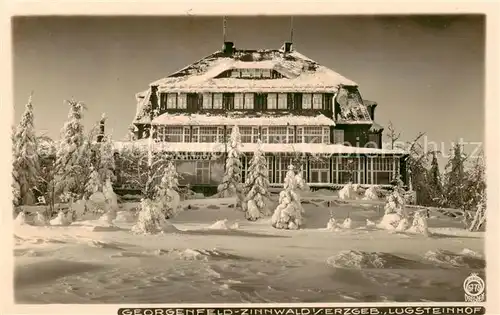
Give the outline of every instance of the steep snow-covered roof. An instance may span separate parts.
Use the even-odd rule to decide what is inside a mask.
[[[229,112],[222,115],[198,114],[175,114],[165,113],[155,118],[151,123],[157,125],[222,125],[257,126],[276,125],[285,126],[289,124],[294,125],[332,126],[336,123],[331,119],[321,114],[317,115],[294,115],[282,113],[267,113],[263,114],[257,113]]]
[[[336,118],[338,123],[345,124],[357,123],[372,124],[367,108],[370,104],[364,104],[355,82],[351,81],[333,70],[319,64],[313,60],[294,50],[286,53],[282,50],[236,50],[231,54],[227,54],[221,51],[217,51],[181,69],[162,79],[152,82],[149,86],[157,86],[158,93],[164,92],[183,93],[226,92],[271,92],[334,93],[337,101],[340,105]],[[269,69],[280,73],[282,77],[272,78],[237,78],[219,75],[234,69]],[[149,123],[150,119],[147,113],[151,106],[151,91],[145,91],[137,94],[137,110],[134,123]]]
[[[285,53],[281,50],[236,50],[231,54],[225,54],[220,50],[166,77],[151,83],[158,86],[159,91],[182,92],[189,92],[194,91],[198,92],[231,91],[239,90],[254,91],[292,90],[297,91],[322,91],[335,92],[340,85],[358,86],[357,84],[328,68],[320,65],[316,62],[297,52]],[[282,74],[285,78],[250,80],[244,80],[237,78],[215,78],[220,74],[228,70],[245,68],[250,69],[272,69]]]
[[[394,154],[399,155],[406,154],[404,150],[396,149],[392,150],[388,149],[364,148],[348,146],[337,144],[300,143],[288,144],[281,144],[263,143],[262,148],[263,152],[272,153],[300,153],[323,154]],[[221,143],[178,143],[156,142],[153,145],[153,151],[182,152],[205,152],[209,153],[226,152],[225,144]],[[127,142],[114,142],[115,149],[120,150],[129,147],[147,148],[149,144],[149,139],[142,139],[137,141]],[[243,143],[240,151],[245,153],[255,152],[258,144],[252,143]]]
[[[358,90],[348,87],[343,86],[339,88],[336,96],[336,100],[340,107],[340,111],[336,111],[336,122],[339,124],[370,124],[373,122],[371,118],[369,113],[368,108],[364,103],[362,98]]]

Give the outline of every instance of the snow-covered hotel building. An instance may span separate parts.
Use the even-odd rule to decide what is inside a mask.
[[[282,185],[288,165],[292,161],[301,165],[304,177],[311,187],[335,187],[346,183],[351,179],[354,183],[386,185],[390,183],[395,173],[400,173],[406,183],[406,153],[402,151],[382,149],[382,127],[374,121],[377,103],[362,99],[356,83],[323,66],[294,50],[291,43],[287,42],[280,49],[268,50],[246,50],[236,49],[232,42],[225,42],[222,49],[166,77],[151,83],[146,91],[137,94],[137,111],[133,123],[135,131],[135,144],[147,145],[150,130],[153,125],[153,136],[156,141],[155,148],[174,153],[178,171],[182,176],[181,184],[216,187],[220,183],[224,169],[224,153],[228,151],[226,142],[233,126],[237,125],[241,134],[242,144],[243,178],[259,137],[263,143],[262,147],[267,157],[270,183],[277,186]]]

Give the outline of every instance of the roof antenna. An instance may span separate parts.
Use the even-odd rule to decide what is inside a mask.
[[[226,16],[223,16],[223,42],[226,42],[226,35],[227,21]]]
[[[293,31],[294,33],[293,24],[293,16],[291,16],[290,19],[290,42],[293,43]]]

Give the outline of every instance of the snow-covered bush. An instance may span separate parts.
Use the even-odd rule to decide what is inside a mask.
[[[407,225],[408,221],[408,216],[403,196],[405,192],[403,188],[403,182],[399,178],[391,194],[387,197],[387,201],[384,208],[384,216],[379,224],[379,228],[389,229],[391,230],[396,229],[400,230]],[[401,224],[399,227],[401,220],[405,220]]]
[[[300,191],[306,192],[310,190],[310,188],[307,184],[305,178],[304,180],[303,175],[302,168],[300,168],[295,176],[295,178],[297,185],[297,189]]]
[[[103,192],[108,210],[112,210],[116,211],[118,208],[118,199],[116,194],[114,191],[109,177],[106,181],[105,185],[103,187]]]
[[[411,227],[409,227],[408,232],[425,235],[426,236],[430,235],[429,234],[427,221],[426,214],[422,210],[420,211],[416,211],[414,214],[413,221]]]
[[[408,219],[403,217],[398,223],[397,227],[396,225],[395,231],[402,232],[403,232],[408,229],[409,225],[409,223]]]
[[[366,227],[370,227],[371,228],[376,226],[376,223],[368,219],[366,219]]]
[[[329,230],[334,231],[339,229],[338,223],[336,221],[333,217],[330,217],[329,221],[327,223],[327,228],[326,226],[327,230]]]
[[[229,140],[229,144],[228,153],[226,161],[226,167],[222,182],[218,187],[218,192],[221,197],[231,197],[236,196],[235,207],[242,207],[243,198],[244,200],[241,173],[242,166],[241,163],[240,158],[241,136],[239,132],[239,128],[235,125],[232,130]]]
[[[105,195],[101,192],[97,192],[92,194],[86,204],[86,208],[88,213],[95,214],[102,214],[106,212],[107,210],[107,206],[106,199]]]
[[[257,148],[250,162],[248,170],[248,175],[245,184],[245,191],[246,193],[245,202],[247,206],[245,210],[245,218],[253,222],[263,216],[269,215],[269,210],[267,209],[265,199],[269,199],[269,184],[267,163],[262,151],[260,138],[259,140]]]
[[[343,188],[339,191],[339,199],[344,200],[351,200],[356,199],[356,195],[357,195],[356,191],[354,190],[354,186],[351,181],[350,183],[345,184]]]
[[[37,212],[33,220],[33,225],[38,226],[45,226],[49,225],[49,222],[47,218],[42,212],[38,211]]]
[[[352,221],[349,217],[347,218],[346,218],[342,224],[342,228],[347,229],[352,229]]]
[[[363,198],[365,200],[379,200],[379,194],[380,194],[379,190],[380,190],[378,186],[372,185],[365,191]]]
[[[209,229],[218,230],[229,230],[233,228],[229,225],[229,223],[227,219],[225,219],[217,221],[208,227]]]
[[[36,200],[33,190],[37,187],[40,168],[39,158],[37,152],[37,140],[34,129],[34,121],[32,100],[31,95],[22,115],[19,123],[12,136],[13,144],[12,150],[13,156],[13,167],[12,176],[13,182],[12,186],[14,199],[13,200],[14,205],[23,205],[34,204]]]
[[[17,225],[23,225],[27,224],[26,219],[26,214],[24,212],[20,212],[16,218],[14,222]]]
[[[55,226],[66,226],[71,224],[71,222],[72,221],[68,220],[67,216],[63,211],[59,211],[57,217],[51,220],[50,221],[50,225]]]
[[[141,207],[136,224],[132,227],[132,231],[137,234],[153,234],[171,232],[178,230],[170,223],[166,220],[163,213],[156,203],[146,198],[141,201]]]
[[[297,186],[295,179],[295,174],[293,165],[289,165],[288,171],[287,171],[284,183],[284,189],[280,192],[279,199],[279,203],[273,214],[271,221],[273,227],[280,229],[299,229],[303,224],[303,217],[302,219],[303,208],[300,201],[300,198],[296,192]]]
[[[158,206],[163,213],[165,218],[167,219],[172,217],[181,210],[180,205],[180,194],[176,191],[178,188],[178,178],[179,176],[175,168],[175,166],[172,160],[170,160],[167,165],[163,176],[160,184],[157,188],[155,199],[158,204]]]

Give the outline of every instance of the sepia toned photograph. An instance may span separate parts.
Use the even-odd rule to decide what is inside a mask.
[[[16,304],[284,303],[486,302],[486,250],[485,80],[486,16],[477,14],[415,15],[106,16],[14,16],[11,21],[13,73],[12,192],[14,295]]]

